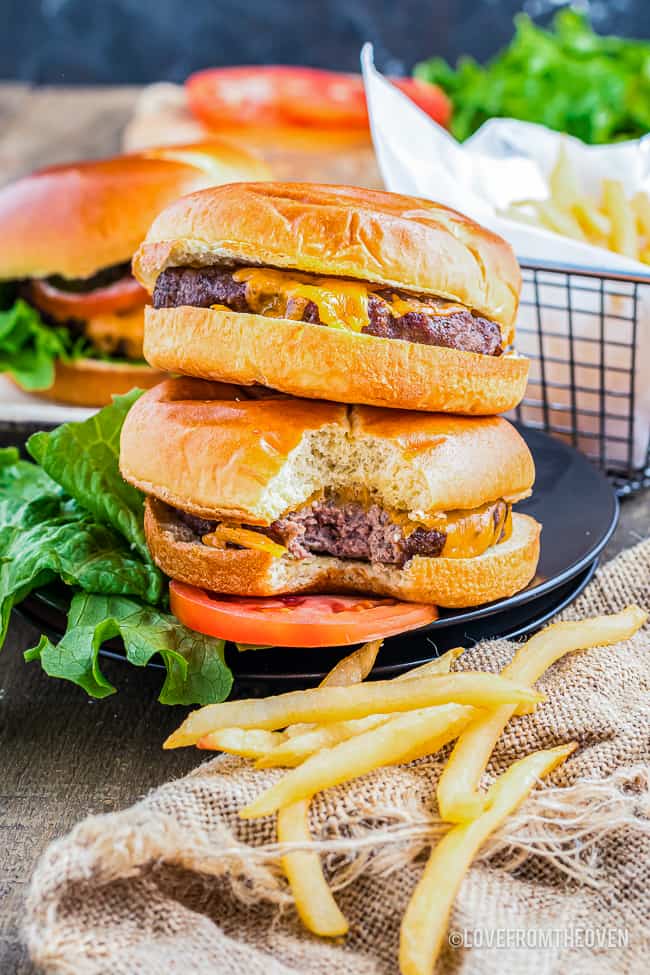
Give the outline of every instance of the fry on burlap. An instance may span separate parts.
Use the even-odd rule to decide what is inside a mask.
[[[431,838],[443,828],[437,820],[434,793],[441,757],[383,770],[318,796],[312,805],[312,825],[340,905],[350,922],[350,935],[338,944],[317,939],[301,929],[278,865],[274,818],[242,822],[236,811],[283,772],[253,772],[248,762],[223,756],[199,765],[193,774],[159,788],[129,810],[87,819],[46,851],[34,874],[27,899],[24,933],[34,962],[46,972],[80,975],[154,975],[177,972],[211,975],[388,975],[397,971],[399,924]],[[540,683],[549,699],[535,714],[512,720],[488,769],[488,779],[531,750],[574,740],[581,746],[491,842],[464,881],[453,910],[450,930],[478,943],[495,932],[511,946],[444,947],[437,972],[476,975],[639,973],[648,971],[650,908],[650,798],[649,773],[650,713],[650,640],[647,628],[625,644],[572,655],[554,665]],[[605,566],[564,618],[574,618],[615,611],[632,602],[650,606],[650,539]],[[513,645],[496,641],[470,649],[458,663],[464,668],[500,669],[512,656]]]

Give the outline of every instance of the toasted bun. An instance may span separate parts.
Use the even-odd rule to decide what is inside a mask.
[[[88,277],[103,268],[130,260],[156,214],[182,194],[228,181],[266,178],[268,171],[265,165],[247,153],[226,142],[213,140],[204,143],[149,149],[139,153],[102,160],[56,166],[39,171],[0,190],[0,280],[59,274],[69,278]]]
[[[203,517],[267,525],[323,490],[345,490],[362,484],[382,506],[415,514],[476,507],[502,497],[514,501],[529,494],[534,480],[534,463],[525,443],[514,427],[502,418],[470,418],[358,407],[345,407],[326,402],[277,397],[258,401],[223,399],[223,387],[192,379],[167,380],[146,394],[130,409],[121,434],[120,465],[124,478],[145,492],[174,506]]]
[[[447,297],[483,314],[501,324],[506,341],[510,341],[521,285],[520,269],[510,246],[504,240],[455,211],[423,199],[347,186],[269,182],[233,184],[201,191],[171,205],[156,218],[134,259],[134,275],[152,293],[158,275],[167,267],[234,261],[365,280],[423,294]]]
[[[69,364],[57,360],[54,384],[49,389],[35,391],[29,390],[30,394],[54,401],[82,407],[101,407],[110,403],[113,395],[120,395],[128,392],[135,387],[148,389],[160,382],[164,375],[144,364],[119,363],[90,359],[81,359]]]
[[[526,387],[529,365],[528,359],[512,355],[497,357],[379,337],[333,328],[229,311],[182,306],[162,309],[145,308],[144,356],[149,363],[166,371],[245,385],[257,383],[297,396],[403,409],[475,415],[491,415],[511,410],[521,401]]]
[[[299,560],[283,557],[278,559],[262,552],[240,549],[217,549],[200,543],[170,508],[156,500],[148,499],[145,511],[145,531],[148,545],[157,565],[172,578],[211,591],[244,596],[264,596],[304,592],[360,592],[446,607],[467,607],[510,596],[524,588],[534,576],[539,558],[540,525],[529,516],[513,514],[513,532],[508,540],[492,547],[481,556],[462,559],[414,557],[404,568],[322,556]]]

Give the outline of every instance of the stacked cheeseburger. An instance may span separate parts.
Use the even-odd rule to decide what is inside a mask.
[[[509,423],[493,414],[512,408],[523,396],[529,364],[511,350],[520,288],[519,267],[508,244],[458,213],[424,200],[354,188],[303,184],[241,183],[200,191],[172,204],[155,221],[134,259],[134,276],[154,297],[146,312],[145,355],[152,366],[185,377],[166,381],[144,395],[129,413],[122,433],[121,466],[125,478],[148,494],[145,528],[154,559],[171,578],[209,592],[241,597],[315,593],[358,593],[447,607],[471,606],[513,594],[532,580],[538,560],[540,527],[532,518],[511,512],[513,503],[531,494],[535,467],[525,443]]]

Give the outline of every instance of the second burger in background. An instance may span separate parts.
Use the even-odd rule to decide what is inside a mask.
[[[149,297],[131,274],[130,260],[156,214],[182,194],[234,180],[267,178],[266,166],[245,152],[216,140],[204,143],[163,148],[102,160],[67,164],[43,169],[0,190],[0,282],[4,282],[0,318],[0,368],[24,389],[61,402],[84,406],[101,406],[135,386],[152,386],[162,374],[148,365],[143,358],[144,307]]]
[[[527,380],[528,361],[514,352],[514,328],[521,283],[520,269],[508,243],[457,212],[430,201],[354,187],[269,182],[223,186],[193,194],[167,208],[155,220],[134,259],[134,276],[153,295],[153,307],[146,311],[145,356],[153,366],[168,371],[244,385],[261,384],[297,396],[423,411],[486,415],[507,411],[521,401]]]

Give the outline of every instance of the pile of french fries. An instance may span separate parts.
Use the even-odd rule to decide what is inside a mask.
[[[564,145],[560,146],[557,159],[549,178],[549,198],[545,200],[526,200],[516,201],[503,211],[503,215],[522,222],[542,226],[557,233],[604,248],[650,265],[650,196],[641,190],[628,197],[622,181],[612,178],[603,180],[599,197],[588,196],[582,191],[577,174]]]
[[[317,851],[310,849],[309,806],[314,794],[387,765],[407,762],[436,753],[452,740],[456,742],[436,787],[440,818],[452,825],[433,849],[402,920],[399,959],[402,975],[430,975],[443,942],[454,899],[469,866],[485,841],[525,799],[538,781],[564,761],[577,747],[573,742],[527,755],[507,769],[486,791],[480,789],[481,777],[505,725],[513,716],[532,712],[545,698],[532,687],[551,664],[570,652],[617,643],[631,637],[644,623],[648,614],[635,605],[617,614],[551,625],[522,645],[500,675],[475,671],[452,672],[450,668],[463,651],[460,647],[391,680],[366,682],[382,642],[368,643],[338,663],[317,688],[286,693],[269,698],[234,701],[208,706],[192,712],[165,744],[166,748],[194,745],[256,759],[257,768],[286,767],[289,771],[239,812],[246,820],[276,813],[278,842],[298,847],[282,856],[282,864],[304,926],[317,935],[333,937],[345,935],[349,927],[328,886]]]

